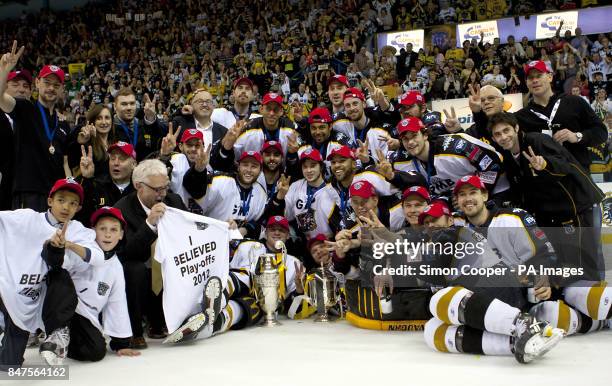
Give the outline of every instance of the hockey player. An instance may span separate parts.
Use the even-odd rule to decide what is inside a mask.
[[[411,186],[403,191],[401,203],[395,206],[390,209],[390,229],[393,233],[407,227],[417,227],[423,224],[419,224],[419,216],[432,200],[426,187],[422,186]]]
[[[283,154],[286,158],[287,153],[296,153],[301,141],[298,133],[293,126],[285,126],[288,122],[280,119],[284,115],[283,104],[283,99],[281,95],[274,93],[267,93],[263,98],[261,111],[262,117],[251,120],[240,134],[236,137],[231,129],[230,129],[221,142],[221,146],[227,153],[233,149],[236,159],[241,155],[243,151],[255,151],[259,152],[264,142],[274,140],[281,143],[283,150]]]
[[[332,113],[334,117],[338,114],[344,111],[343,97],[346,90],[350,87],[347,79],[345,75],[336,74],[336,75],[329,77],[327,81],[328,89],[328,96],[330,101],[332,105]]]
[[[124,275],[122,266],[118,259],[116,251],[124,235],[124,229],[126,223],[119,208],[103,207],[94,212],[91,217],[91,223],[96,233],[96,241],[104,253],[105,261],[101,266],[90,266],[83,270],[71,270],[71,275],[78,297],[78,302],[75,313],[70,322],[70,343],[68,349],[68,357],[80,361],[98,361],[103,359],[106,353],[106,342],[103,334],[111,336],[110,348],[120,356],[137,356],[141,353],[130,348],[130,340],[132,333],[128,314]]]
[[[48,364],[61,364],[66,355],[69,343],[69,322],[73,315],[77,304],[77,295],[69,273],[65,270],[74,267],[99,266],[104,263],[104,255],[95,241],[95,233],[78,222],[72,219],[81,206],[83,199],[83,188],[73,179],[57,180],[50,191],[48,199],[49,211],[38,213],[28,209],[0,213],[0,235],[2,248],[0,252],[0,312],[2,316],[4,332],[0,347],[0,369],[5,371],[12,367],[21,367],[29,333],[41,328],[48,335],[40,347],[40,355]],[[11,250],[8,246],[13,245],[18,240],[27,240],[19,244],[20,250]]]
[[[227,128],[230,128],[236,124],[236,122],[244,120],[251,120],[260,117],[260,115],[252,112],[251,105],[254,96],[253,93],[253,83],[247,76],[234,80],[232,87],[232,93],[234,101],[232,108],[228,109],[222,107],[214,109],[211,116],[211,120]]]
[[[465,134],[451,134],[438,137],[430,141],[429,132],[418,118],[411,117],[400,121],[397,126],[403,147],[412,158],[404,161],[392,160],[394,169],[405,171],[416,171],[425,177],[430,192],[434,198],[442,197],[449,200],[457,176],[477,173],[492,193],[493,198],[499,197],[499,201],[505,201],[508,194],[509,185],[501,167],[502,162],[499,154],[490,146]]]
[[[561,259],[560,266],[579,267],[584,269],[584,279],[597,281],[605,275],[605,266],[601,249],[600,232],[601,224],[598,205],[604,198],[604,194],[583,169],[573,155],[564,147],[545,134],[532,132],[526,133],[519,126],[516,117],[509,113],[500,113],[491,117],[490,124],[493,139],[503,150],[504,168],[507,172],[513,192],[516,197],[512,200],[536,216],[538,225],[547,227],[546,232]]]
[[[503,284],[498,283],[499,288],[466,288],[462,286],[453,286],[442,289],[433,295],[429,307],[434,317],[425,325],[425,340],[432,349],[443,352],[457,352],[495,355],[513,355],[521,363],[528,363],[543,355],[558,343],[564,335],[563,331],[520,312],[526,301],[517,294],[520,288],[504,288]],[[465,176],[457,181],[454,190],[459,209],[463,211],[469,224],[498,255],[497,259],[477,262],[481,266],[500,266],[500,260],[504,267],[515,268],[520,264],[545,264],[553,258],[546,237],[529,214],[520,209],[489,209],[484,205],[488,198],[488,193],[482,181],[476,176]],[[534,288],[535,297],[544,300],[550,297],[551,289],[538,280]],[[468,282],[473,282],[475,278],[467,278]],[[489,278],[480,277],[485,281]]]
[[[345,111],[336,117],[332,126],[333,130],[343,134],[349,138],[349,146],[354,149],[358,148],[363,143],[367,143],[368,149],[381,149],[385,155],[389,149],[394,150],[399,148],[399,141],[391,136],[388,130],[395,123],[392,119],[391,115],[380,110],[380,108],[366,108],[365,97],[362,91],[356,88],[349,88],[343,96],[343,100]],[[375,159],[377,155],[371,154]]]

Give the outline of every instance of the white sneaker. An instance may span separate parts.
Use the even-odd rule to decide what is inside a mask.
[[[39,353],[48,365],[57,366],[62,364],[67,355],[69,342],[70,342],[70,332],[68,326],[54,330],[51,334],[45,338],[44,342],[40,346]]]

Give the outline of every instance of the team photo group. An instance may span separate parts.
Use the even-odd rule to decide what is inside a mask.
[[[149,41],[144,52],[116,47],[114,57],[97,54],[76,71],[63,59],[48,62],[31,43],[3,35],[0,69],[0,368],[5,373],[27,365],[26,350],[37,350],[45,365],[64,365],[67,358],[84,362],[102,361],[107,355],[146,356],[154,339],[166,345],[197,345],[217,335],[291,319],[338,320],[361,328],[423,335],[423,345],[436,352],[507,356],[525,364],[538,359],[573,335],[591,334],[611,327],[612,289],[605,281],[611,262],[604,242],[611,209],[603,186],[612,180],[611,143],[612,103],[607,96],[612,69],[612,48],[608,34],[586,37],[579,29],[563,31],[563,20],[551,41],[484,42],[484,35],[464,42],[462,48],[414,50],[410,42],[398,52],[391,45],[377,51],[366,37],[421,17],[428,24],[429,3],[436,3],[436,21],[460,22],[460,7],[479,17],[468,1],[384,1],[364,2],[281,2],[270,14],[295,7],[310,18],[240,16],[244,22],[261,20],[261,31],[228,31],[229,38],[171,43],[173,51]],[[459,108],[435,103],[463,97],[472,120],[466,124]],[[196,24],[207,26],[203,36],[215,35],[210,19],[198,17]],[[510,94],[519,94],[523,108],[510,109]],[[102,44],[83,42],[82,52],[101,50]],[[343,16],[336,26],[333,16],[351,11],[355,18]],[[67,56],[60,41],[45,46],[64,50],[57,57]],[[188,9],[207,6],[187,0]]]

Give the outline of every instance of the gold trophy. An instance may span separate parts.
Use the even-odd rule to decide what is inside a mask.
[[[340,303],[339,292],[339,282],[337,277],[327,268],[323,264],[314,270],[314,279],[308,283],[309,287],[309,294],[317,309],[317,316],[314,320],[315,322],[326,323],[331,321],[328,312],[330,308]],[[341,311],[341,318],[342,316],[342,308]]]

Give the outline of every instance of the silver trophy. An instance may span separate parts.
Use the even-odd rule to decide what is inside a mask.
[[[270,327],[280,325],[276,317],[276,311],[281,300],[279,295],[280,279],[279,269],[284,260],[278,261],[275,254],[266,253],[258,256],[256,260],[256,265],[254,271],[254,283],[256,298],[259,305],[264,312],[264,319],[262,326]],[[284,253],[284,242],[281,249]]]
[[[328,312],[330,308],[340,303],[339,292],[339,282],[337,277],[327,268],[321,265],[321,267],[314,269],[314,280],[309,282],[309,294],[317,310],[317,317],[313,320],[316,322],[326,323],[331,321]],[[342,316],[342,308],[340,311]]]

